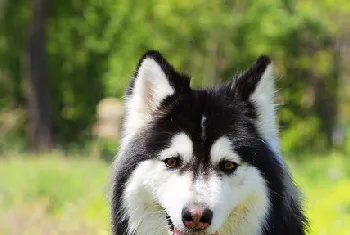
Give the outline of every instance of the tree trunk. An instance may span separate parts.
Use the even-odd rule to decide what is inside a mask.
[[[315,109],[316,113],[319,117],[321,122],[321,131],[326,135],[326,140],[327,148],[330,149],[334,147],[334,131],[337,124],[338,112],[338,91],[339,87],[340,67],[340,60],[339,53],[332,39],[328,44],[323,49],[329,51],[332,55],[332,65],[331,65],[327,75],[318,79],[315,88]]]
[[[26,81],[26,86],[28,107],[30,124],[29,129],[30,145],[33,150],[38,151],[48,150],[52,147],[51,112],[50,92],[46,70],[46,48],[45,44],[46,28],[46,21],[48,17],[51,0],[32,0],[32,16],[29,23],[29,28],[26,48],[24,62],[24,73]]]

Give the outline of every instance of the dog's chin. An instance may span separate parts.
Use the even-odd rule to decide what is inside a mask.
[[[176,228],[174,228],[173,233],[173,235],[219,235],[218,231],[217,231],[214,233],[210,234],[205,232],[206,231],[196,232],[185,232]]]

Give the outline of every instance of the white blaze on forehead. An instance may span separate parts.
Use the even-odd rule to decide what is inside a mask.
[[[241,161],[238,155],[233,149],[232,143],[231,142],[228,137],[224,136],[221,137],[215,141],[211,147],[211,151],[210,154],[212,163],[217,163],[221,161],[223,159],[233,161],[237,163],[240,163]]]
[[[171,140],[169,146],[161,152],[159,157],[162,161],[163,160],[170,157],[175,157],[179,154],[183,161],[188,162],[190,161],[193,155],[193,143],[189,136],[187,134],[183,133],[179,133],[175,135],[174,135]]]
[[[201,121],[201,131],[202,139],[204,139],[206,135],[206,121],[207,117],[204,115],[203,114]]]

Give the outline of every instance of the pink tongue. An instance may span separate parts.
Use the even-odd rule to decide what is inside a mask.
[[[174,235],[185,235],[185,233],[184,232],[179,230],[175,228],[173,234]],[[210,234],[213,235],[219,235],[218,231],[217,230],[214,234]]]

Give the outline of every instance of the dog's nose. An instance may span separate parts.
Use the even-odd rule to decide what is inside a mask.
[[[186,228],[190,229],[199,230],[203,230],[207,228],[211,223],[213,214],[212,210],[208,209],[209,208],[195,207],[190,208],[188,207],[184,207],[182,211],[182,220]]]

